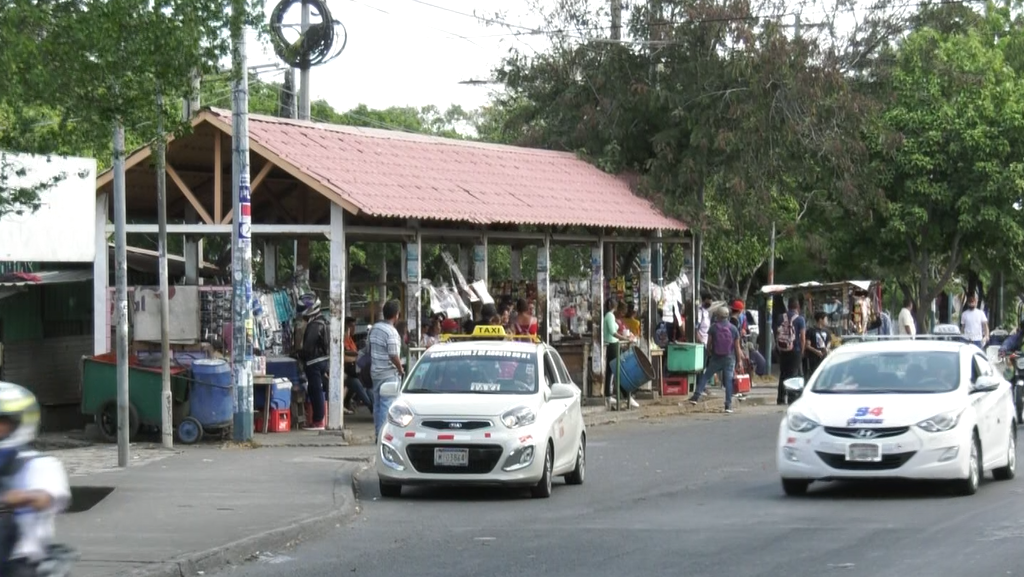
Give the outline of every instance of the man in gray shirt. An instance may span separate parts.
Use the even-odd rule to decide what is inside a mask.
[[[384,383],[401,380],[405,374],[400,355],[402,340],[395,327],[401,308],[398,300],[390,300],[383,307],[383,320],[376,323],[371,329],[368,336],[369,353],[371,357],[370,374],[375,392],[374,397],[374,416],[375,434],[378,435],[387,417],[387,413],[394,398],[381,395],[381,388]]]

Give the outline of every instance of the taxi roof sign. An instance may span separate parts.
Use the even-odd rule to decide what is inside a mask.
[[[506,340],[521,341],[539,343],[540,339],[535,335],[521,335],[509,334],[502,325],[477,325],[471,334],[467,335],[451,334],[441,336],[441,342],[446,342],[452,340]]]

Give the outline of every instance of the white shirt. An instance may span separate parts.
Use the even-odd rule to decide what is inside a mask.
[[[898,315],[897,335],[916,335],[916,327],[914,319],[910,309],[906,308],[903,308]]]
[[[55,458],[33,452],[24,454],[25,457],[35,457],[28,461],[15,476],[13,487],[19,490],[37,490],[46,492],[52,497],[53,503],[49,509],[39,512],[31,511],[15,512],[20,534],[20,538],[13,551],[13,558],[26,558],[35,561],[42,560],[47,546],[52,544],[55,534],[55,523],[57,515],[69,505],[71,496],[68,478],[62,463]]]
[[[961,324],[963,328],[964,335],[968,340],[975,341],[980,341],[984,339],[983,324],[988,322],[986,313],[978,307],[974,309],[965,309],[961,314]]]
[[[697,316],[698,314],[697,341],[705,345],[709,344],[708,343],[709,330],[711,324],[710,311],[702,306],[698,308]]]

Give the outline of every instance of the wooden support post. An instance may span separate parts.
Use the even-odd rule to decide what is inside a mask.
[[[223,224],[223,191],[222,182],[223,170],[222,147],[222,132],[216,131],[214,138],[214,218],[216,222]]]

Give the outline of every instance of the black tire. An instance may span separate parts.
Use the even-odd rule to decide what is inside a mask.
[[[784,493],[788,496],[793,497],[797,497],[806,495],[811,481],[796,479],[788,479],[784,478],[781,480]]]
[[[1022,417],[1024,417],[1024,387],[1014,385],[1014,404],[1016,411],[1016,420],[1019,426],[1022,422]]]
[[[553,470],[553,448],[549,442],[546,449],[543,475],[537,484],[531,489],[531,493],[534,498],[548,498],[552,495],[553,486],[552,476]]]
[[[402,484],[388,483],[383,481],[379,481],[379,490],[382,496],[386,498],[400,498],[402,491]]]
[[[106,442],[113,443],[117,443],[117,403],[115,399],[104,403],[94,417],[101,436]],[[136,439],[140,429],[139,416],[137,410],[133,405],[129,404],[129,438],[131,443]]]
[[[993,470],[993,475],[996,481],[1007,481],[1015,478],[1016,466],[1016,447],[1017,429],[1016,425],[1011,424],[1008,452],[1008,465]]]
[[[970,470],[967,478],[958,480],[954,482],[954,488],[957,495],[964,496],[970,496],[977,493],[983,474],[983,461],[980,441],[975,431],[972,440],[970,462]]]
[[[571,473],[565,476],[566,485],[582,485],[585,481],[586,457],[586,437],[583,433],[580,440],[575,467]]]

